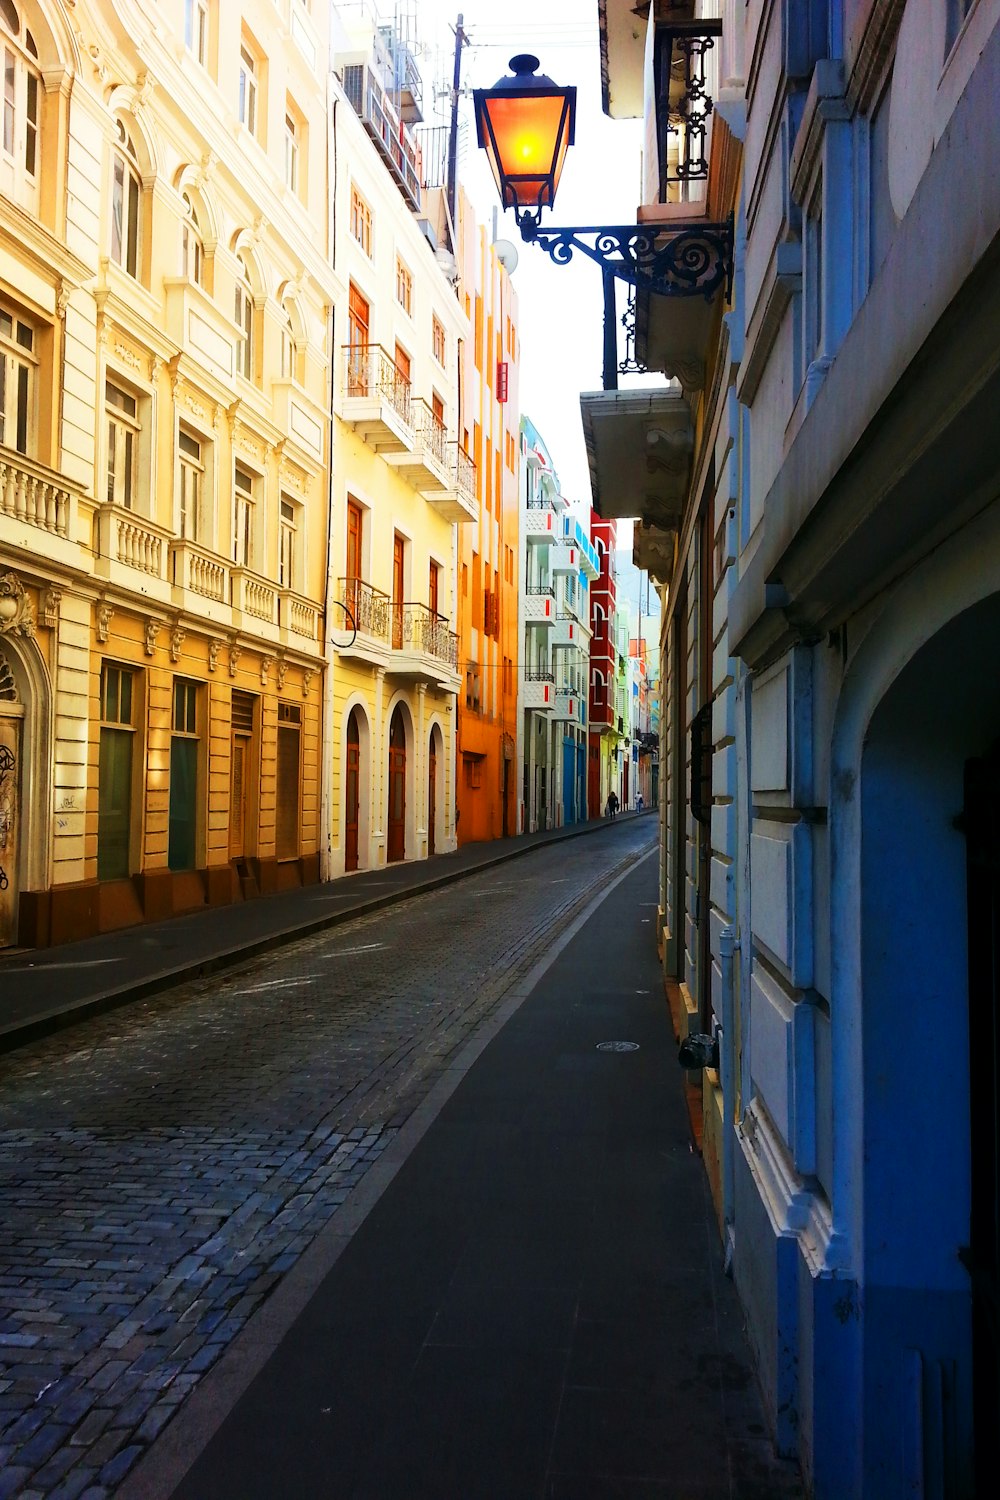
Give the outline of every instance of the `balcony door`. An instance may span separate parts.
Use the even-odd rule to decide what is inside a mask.
[[[405,835],[406,739],[402,712],[398,705],[393,714],[390,730],[389,753],[389,791],[387,860],[392,863],[405,858]]]
[[[359,869],[360,768],[360,737],[357,713],[353,710],[349,717],[347,731],[346,793],[345,800],[345,872],[351,872]]]
[[[17,935],[19,842],[19,802],[21,719],[13,716],[13,704],[9,715],[0,701],[0,949],[14,944]],[[0,693],[4,682],[4,675],[0,673]],[[6,662],[0,656],[0,667],[6,668]]]
[[[429,858],[436,853],[435,837],[437,810],[437,761],[435,734],[432,732],[429,745],[428,770],[427,854]]]
[[[234,689],[232,697],[230,813],[230,831],[229,852],[231,861],[241,861],[248,856],[248,787],[251,774],[255,699],[253,695]]]
[[[392,647],[397,650],[403,647],[403,618],[405,543],[403,536],[395,532],[393,550],[392,615]]]
[[[363,515],[361,507],[355,500],[348,498],[345,603],[352,613],[356,624],[359,620],[360,584],[362,576]]]
[[[367,396],[369,392],[368,354],[370,323],[370,303],[352,282],[349,289],[349,332],[348,395],[353,396]]]

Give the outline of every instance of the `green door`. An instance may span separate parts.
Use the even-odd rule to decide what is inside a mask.
[[[100,731],[99,768],[98,879],[103,880],[127,878],[129,874],[130,821],[132,772],[132,735],[129,731],[104,728]]]
[[[194,870],[196,862],[196,804],[198,739],[174,735],[171,739],[168,865],[172,871]]]

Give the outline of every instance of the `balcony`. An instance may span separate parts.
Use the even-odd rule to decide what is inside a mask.
[[[549,567],[553,574],[579,575],[580,567],[580,554],[576,546],[559,540],[551,549],[549,555]]]
[[[457,688],[459,679],[458,668],[458,635],[451,630],[447,618],[434,612],[427,605],[405,602],[391,602],[389,608],[391,653],[387,666],[387,674],[413,681],[430,683],[442,687]]]
[[[412,447],[393,452],[386,451],[384,457],[412,487],[432,500],[450,489],[452,484],[448,461],[448,447],[445,425],[424,400],[414,399],[409,402],[409,424],[413,433]]]
[[[344,90],[351,105],[364,124],[409,206],[415,212],[419,213],[421,206],[421,192],[417,150],[410,133],[400,118],[371,68],[363,63],[344,66],[343,75]]]
[[[549,545],[555,540],[558,533],[558,524],[556,516],[550,506],[529,505],[523,519],[523,532],[528,543]]]
[[[375,345],[350,345],[344,347],[345,375],[343,417],[374,451],[386,456],[411,452],[413,448],[412,404],[410,383],[384,349]]]
[[[544,666],[525,670],[521,708],[551,712],[554,706],[555,696],[554,677],[551,668]]]
[[[179,607],[204,618],[212,619],[225,626],[231,625],[231,592],[230,565],[215,554],[187,540],[175,539],[169,543],[169,563],[173,600]]]
[[[585,641],[580,624],[576,617],[568,613],[558,613],[555,620],[551,641],[552,647],[577,647],[585,650]]]
[[[232,592],[232,606],[235,624],[240,625],[243,617],[247,617],[248,629],[257,624],[276,626],[278,622],[278,605],[279,589],[275,584],[243,567],[234,566],[231,570]]]
[[[66,482],[65,476],[12,449],[0,446],[0,538],[5,544],[30,550],[63,551],[58,540],[75,545],[80,541],[78,507],[81,491]],[[38,532],[47,535],[45,542]]]
[[[340,645],[335,633],[333,643],[340,657],[365,662],[371,665],[384,665],[388,656],[390,631],[390,597],[361,579],[353,578],[339,578],[338,583],[337,599],[350,610],[357,629],[356,639],[347,646]]]
[[[558,688],[555,694],[553,716],[556,720],[582,725],[586,724],[585,702],[583,697],[577,690],[569,688]]]
[[[555,594],[550,584],[528,586],[525,590],[524,603],[524,619],[527,624],[551,626],[555,623]]]
[[[678,389],[581,393],[580,404],[590,472],[593,504],[602,519],[634,517],[663,531],[675,531],[679,525],[689,481],[693,444],[693,431],[689,403]]]
[[[579,522],[573,517],[566,515],[563,519],[563,529],[564,539],[579,549],[580,569],[591,583],[597,581],[600,576],[600,559],[596,549]]]
[[[175,539],[171,531],[113,502],[105,502],[97,508],[95,519],[96,547],[95,574],[131,592],[167,603],[171,602],[171,587],[168,581],[167,570],[170,542]]]
[[[278,604],[279,624],[283,632],[300,638],[300,642],[308,642],[311,646],[317,642],[321,611],[316,603],[287,589],[282,589],[279,595]]]
[[[425,492],[425,497],[436,512],[448,521],[461,522],[478,519],[477,472],[475,461],[457,441],[447,446],[455,450],[454,455],[449,457],[448,474],[448,485],[444,490],[434,493]]]

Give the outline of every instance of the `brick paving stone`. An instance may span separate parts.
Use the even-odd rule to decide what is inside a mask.
[[[63,1500],[105,1500],[121,1477],[345,1201],[463,1046],[594,891],[656,840],[651,821],[623,827],[620,840],[576,840],[537,851],[519,863],[516,883],[485,870],[450,886],[292,944],[253,962],[98,1017],[0,1059],[0,1190],[5,1204],[0,1243],[0,1440],[6,1449],[0,1500],[36,1481],[20,1454],[36,1437],[41,1452],[53,1431],[59,1441],[46,1462],[55,1466],[62,1447],[72,1464],[55,1493]],[[293,990],[266,986],[286,976],[304,981]],[[371,949],[338,963],[340,950],[370,944]],[[46,1383],[58,1396],[34,1403]]]

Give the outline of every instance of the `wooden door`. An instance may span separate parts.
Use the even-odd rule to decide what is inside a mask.
[[[389,791],[387,860],[391,863],[405,858],[405,804],[406,758],[405,733],[401,712],[397,709],[394,713],[390,733],[389,756]]]
[[[427,852],[430,857],[435,854],[436,797],[437,761],[435,741],[432,735],[429,746],[428,777]]]
[[[367,396],[369,389],[368,353],[370,320],[370,304],[352,282],[349,289],[349,339],[350,351],[348,365],[348,394],[352,396]]]
[[[411,378],[411,358],[407,351],[397,342],[395,346],[395,365],[400,377],[408,386]]]
[[[360,741],[357,714],[353,711],[348,720],[345,810],[345,871],[350,872],[359,869]]]
[[[432,561],[429,566],[429,605],[432,616],[437,617],[439,613],[440,581],[440,567],[438,563]]]
[[[232,698],[231,775],[230,794],[230,830],[229,851],[231,860],[243,860],[250,851],[247,845],[248,786],[251,774],[254,707],[254,696],[235,689]]]
[[[0,948],[15,944],[17,936],[19,824],[20,744],[20,722],[18,718],[3,716],[0,720]]]
[[[397,532],[394,536],[392,601],[392,645],[394,649],[401,649],[403,644],[404,561],[404,540]]]
[[[363,516],[361,506],[349,497],[347,509],[346,590],[344,601],[354,616],[356,623],[358,618],[358,584],[362,576],[362,539]]]

